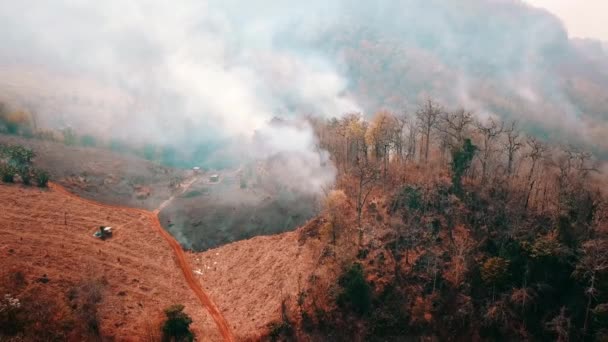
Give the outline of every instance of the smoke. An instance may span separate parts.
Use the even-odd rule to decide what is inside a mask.
[[[312,50],[302,50],[278,45],[276,39],[302,11],[312,17],[316,3],[295,8],[272,1],[267,3],[271,11],[267,13],[260,4],[253,6],[234,1],[145,1],[127,2],[116,0],[91,2],[66,0],[44,1],[27,0],[0,4],[2,62],[8,65],[2,86],[10,91],[12,84],[22,82],[23,73],[5,77],[19,68],[27,69],[36,86],[24,87],[11,100],[22,99],[37,112],[42,125],[59,128],[70,126],[84,132],[141,142],[168,144],[185,149],[202,142],[222,141],[226,144],[223,158],[235,158],[237,153],[228,153],[238,148],[240,157],[253,156],[268,158],[280,154],[290,157],[282,163],[282,173],[291,175],[289,180],[302,183],[300,188],[318,192],[322,183],[331,182],[335,174],[331,167],[320,167],[327,161],[323,151],[316,151],[312,128],[305,126],[276,128],[268,125],[273,116],[292,117],[303,113],[330,117],[361,109],[346,90],[347,82],[336,71],[330,60]],[[304,36],[315,30],[312,20],[293,33]],[[262,132],[267,142],[250,144],[255,131]]]
[[[166,2],[153,0],[130,1],[27,0],[15,2],[0,0],[1,52],[0,87],[5,95],[34,107],[45,125],[57,127],[71,126],[108,136],[173,145],[184,150],[200,142],[223,141],[231,155],[257,156],[268,152],[257,150],[272,145],[274,154],[294,150],[293,141],[302,141],[295,148],[304,155],[318,155],[314,163],[325,164],[309,128],[301,125],[292,141],[287,128],[275,129],[267,124],[273,116],[292,117],[302,114],[338,116],[345,112],[362,111],[369,115],[380,108],[413,111],[423,94],[432,96],[450,106],[463,106],[483,117],[495,116],[518,120],[534,133],[591,145],[608,152],[605,104],[599,95],[608,90],[605,44],[591,52],[570,39],[564,25],[548,12],[533,8],[518,0],[383,0],[374,2],[350,0],[297,2],[220,0]],[[255,131],[264,132],[273,143],[259,145],[250,143]],[[20,88],[11,83],[29,84]],[[307,139],[296,138],[303,133]]]
[[[313,43],[332,52],[336,58],[342,59],[349,79],[354,80],[349,90],[356,95],[366,112],[383,108],[413,112],[422,95],[429,95],[441,101],[448,107],[464,106],[482,118],[492,116],[517,120],[531,133],[562,142],[582,144],[605,153],[608,149],[605,139],[606,101],[602,93],[608,92],[608,76],[606,70],[608,56],[602,48],[591,48],[569,38],[563,23],[546,11],[528,6],[525,2],[513,0],[470,0],[460,1],[438,0],[386,0],[346,6],[342,18],[331,25],[321,39]]]

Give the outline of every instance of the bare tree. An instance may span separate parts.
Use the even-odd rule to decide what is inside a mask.
[[[381,160],[383,164],[383,179],[385,183],[387,178],[389,157],[390,151],[393,146],[394,142],[396,120],[393,114],[387,111],[379,111],[374,117],[366,133],[366,140],[368,140],[368,144],[372,149],[373,156],[378,164]]]
[[[406,143],[404,135],[404,131],[405,127],[409,124],[410,119],[408,117],[407,113],[403,113],[395,116],[394,139],[394,144],[396,153],[401,161],[405,159],[405,151],[404,146],[405,148]]]
[[[529,146],[529,151],[526,156],[528,158],[531,160],[531,165],[529,173],[527,179],[528,188],[524,205],[524,209],[528,208],[530,196],[535,182],[533,178],[539,160],[544,157],[547,151],[547,147],[544,143],[537,139],[533,137],[528,137],[525,143]]]
[[[526,181],[530,182],[531,181],[537,166],[539,160],[544,157],[544,156],[547,151],[547,146],[541,141],[534,137],[528,137],[525,143],[529,146],[529,151],[526,156],[527,158],[531,159],[532,164]]]
[[[416,138],[419,132],[419,128],[416,120],[408,120],[406,124],[408,129],[407,142],[407,153],[406,160],[415,160],[416,152],[416,146],[417,140]]]
[[[546,329],[556,334],[556,342],[568,342],[570,333],[571,326],[571,322],[570,318],[566,314],[566,308],[563,306],[560,310],[560,314],[555,317],[550,321],[546,323]]]
[[[495,141],[504,130],[504,122],[497,123],[494,119],[489,119],[486,124],[479,122],[476,123],[476,127],[481,136],[481,146],[479,156],[482,169],[481,179],[481,183],[485,185],[489,168],[490,161],[495,151]]]
[[[517,128],[517,122],[513,120],[509,128],[505,129],[506,140],[503,145],[507,156],[507,175],[512,176],[516,153],[523,147],[523,143],[521,141],[520,132]]]
[[[361,246],[363,235],[363,230],[361,222],[362,216],[362,212],[369,195],[373,189],[374,184],[376,183],[379,177],[379,171],[375,164],[371,162],[359,159],[357,163],[353,168],[352,172],[357,182],[356,195],[356,200],[357,222],[359,233],[359,243]]]
[[[437,123],[442,112],[443,111],[441,107],[431,99],[428,99],[423,106],[419,108],[416,114],[419,128],[421,132],[423,138],[424,148],[424,161],[427,162],[428,161],[428,157],[430,145],[430,138],[432,130],[436,127]],[[421,149],[422,151],[422,144]]]
[[[588,298],[583,329],[583,334],[585,334],[588,327],[589,315],[593,301],[598,295],[597,281],[599,276],[608,270],[608,240],[601,239],[599,240],[591,240],[584,243],[581,249],[582,256],[576,268],[575,273],[576,276],[587,281],[588,285],[585,291]]]
[[[473,121],[473,117],[471,113],[464,110],[464,109],[460,109],[453,112],[446,112],[441,114],[436,127],[440,134],[441,141],[444,146],[452,151],[461,147],[468,135],[468,130]]]

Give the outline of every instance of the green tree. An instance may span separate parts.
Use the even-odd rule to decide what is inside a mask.
[[[462,148],[461,148],[452,152],[452,183],[453,189],[452,189],[455,194],[460,196],[462,192],[462,178],[467,170],[470,168],[473,159],[477,150],[476,146],[472,144],[470,139],[465,139]]]
[[[34,151],[25,147],[20,145],[15,145],[9,146],[3,145],[5,146],[0,146],[0,156],[8,157],[8,161],[13,167],[19,168],[30,165],[33,159],[36,155]]]
[[[192,322],[192,320],[187,314],[183,312],[184,306],[180,304],[175,304],[164,310],[167,319],[163,326],[163,341],[194,341],[194,336],[189,327]]]
[[[508,280],[509,276],[509,270],[510,262],[504,258],[498,257],[492,257],[487,260],[481,267],[481,277],[484,282],[492,287],[492,295],[493,299],[496,286],[499,286],[503,284]]]
[[[35,180],[36,178],[36,183],[38,187],[43,188],[47,187],[50,179],[50,177],[47,171],[36,169],[38,170],[34,170]]]
[[[3,182],[8,183],[13,183],[14,181],[14,176],[17,172],[17,169],[13,166],[9,164],[3,163],[5,164],[0,164],[0,175],[2,179]]]
[[[338,297],[338,304],[342,307],[351,307],[356,313],[361,315],[366,314],[371,310],[371,288],[365,278],[362,266],[358,263],[356,263],[347,270],[340,278],[339,283],[343,289],[342,293]]]

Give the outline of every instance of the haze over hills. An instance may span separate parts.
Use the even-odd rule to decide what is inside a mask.
[[[562,141],[592,145],[600,154],[608,151],[604,136],[608,130],[608,56],[600,41],[569,39],[563,24],[553,15],[515,0],[409,1],[386,0],[372,3],[347,1],[332,2],[312,1],[290,7],[271,0],[245,5],[238,1],[209,1],[201,3],[194,1],[168,6],[157,3],[145,7],[112,1],[73,7],[60,0],[51,8],[30,8],[28,18],[21,19],[16,13],[30,7],[28,0],[3,11],[3,46],[0,88],[3,100],[36,111],[42,123],[53,127],[73,126],[77,129],[136,140],[152,140],[189,149],[197,160],[210,157],[191,147],[196,142],[222,141],[224,145],[247,138],[254,129],[263,127],[271,117],[306,113],[329,117],[360,110],[369,116],[381,108],[412,112],[423,97],[433,96],[450,108],[462,106],[482,117],[493,116],[519,120],[529,131]],[[38,31],[31,28],[41,26],[48,28]]]
[[[558,18],[521,0],[351,0],[291,2],[268,0],[99,1],[95,2],[22,0],[0,10],[0,233],[0,340],[58,340],[237,341],[471,341],[608,341],[608,102],[608,54],[604,41],[571,38]]]

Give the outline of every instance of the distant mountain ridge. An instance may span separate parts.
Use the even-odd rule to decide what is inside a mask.
[[[324,10],[324,1],[312,0],[298,6],[296,13],[285,13],[280,26],[271,36],[271,48],[301,56],[319,56],[330,63],[346,81],[345,98],[354,98],[367,115],[384,108],[399,112],[414,112],[422,99],[430,96],[440,101],[449,109],[463,107],[482,117],[497,116],[505,120],[518,120],[528,132],[559,142],[581,144],[608,158],[608,71],[608,43],[584,39],[570,39],[562,22],[547,11],[532,7],[519,0],[383,0],[372,2],[339,0]],[[59,68],[48,67],[44,72],[57,77],[27,72],[29,65],[22,65],[17,69],[0,68],[0,100],[13,101],[32,108],[40,114],[41,120],[61,125],[74,124],[128,137],[132,135],[133,129],[124,123],[137,120],[138,131],[151,132],[144,139],[152,139],[167,131],[172,114],[150,123],[147,113],[153,111],[170,114],[182,110],[169,98],[154,104],[147,100],[161,98],[154,93],[135,94],[116,85],[96,84],[94,80],[67,82]],[[225,15],[236,26],[255,27],[252,17],[264,11],[254,6],[251,13],[244,16],[242,6],[226,0]],[[286,97],[281,101],[290,112],[308,112],[314,107],[279,91],[274,95]],[[213,128],[195,127],[191,121],[171,126],[184,137],[198,136],[197,131],[211,132]],[[288,76],[270,74],[271,85],[280,88],[294,86]],[[95,113],[94,123],[82,113]],[[31,86],[37,83],[46,90]],[[331,116],[343,113],[322,113]],[[272,13],[270,19],[280,14]]]
[[[604,137],[608,132],[608,55],[605,42],[569,38],[563,24],[554,16],[546,11],[530,7],[519,1],[470,0],[459,2],[438,0],[432,1],[380,1],[385,7],[371,4],[345,11],[343,18],[327,26],[312,43],[315,47],[329,52],[340,65],[349,82],[349,88],[367,111],[373,111],[385,107],[398,111],[407,110],[411,112],[422,97],[431,96],[437,98],[450,107],[464,106],[482,116],[493,115],[522,122],[530,132],[558,140],[567,137],[569,141],[595,147],[596,151],[605,154],[608,150],[608,143]]]

